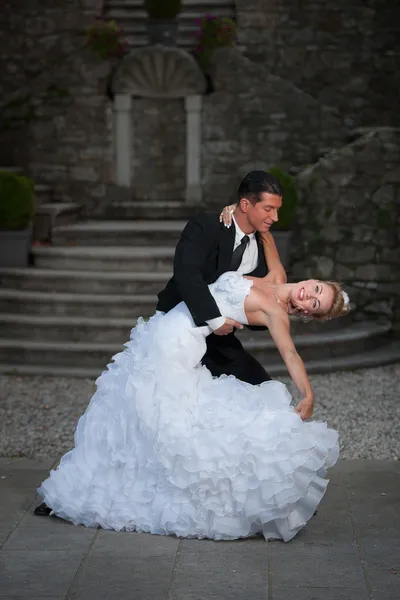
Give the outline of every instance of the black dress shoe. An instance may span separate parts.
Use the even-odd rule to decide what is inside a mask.
[[[44,503],[42,503],[34,509],[34,514],[38,516],[49,516],[52,511],[53,510]]]

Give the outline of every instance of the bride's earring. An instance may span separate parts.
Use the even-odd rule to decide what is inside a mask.
[[[303,323],[307,323],[311,321],[313,317],[306,312],[303,312],[299,315]]]

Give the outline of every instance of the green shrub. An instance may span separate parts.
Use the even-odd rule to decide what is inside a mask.
[[[108,21],[98,18],[93,24],[92,23],[86,32],[86,43],[93,53],[103,60],[114,57],[122,57],[125,53],[125,47],[121,40],[121,33],[118,26],[114,20]]]
[[[279,210],[279,221],[273,225],[273,229],[278,229],[285,230],[290,229],[293,223],[295,215],[298,199],[298,193],[296,183],[294,178],[286,172],[277,167],[268,168],[268,174],[269,173],[278,179],[283,188],[282,206]]]
[[[19,230],[24,229],[31,223],[34,213],[34,184],[32,180],[26,177],[7,171],[0,171],[0,229],[13,230]]]
[[[144,0],[144,7],[150,18],[159,19],[173,19],[181,12],[183,5],[182,0]]]

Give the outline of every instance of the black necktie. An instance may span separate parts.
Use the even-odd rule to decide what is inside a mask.
[[[240,244],[239,245],[234,251],[232,257],[230,268],[231,271],[236,271],[239,267],[241,263],[244,252],[250,239],[248,235],[244,235],[241,240]]]

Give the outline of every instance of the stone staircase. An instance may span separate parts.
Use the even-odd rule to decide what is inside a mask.
[[[118,199],[112,198],[109,208],[106,211],[106,217],[111,219],[151,221],[166,220],[186,220],[192,217],[206,209],[201,205],[189,205],[183,201],[151,201],[151,203],[134,199]]]
[[[104,4],[105,14],[106,18],[112,19],[116,21],[120,27],[122,32],[124,41],[129,48],[141,47],[147,44],[147,37],[146,24],[147,14],[144,9],[142,0],[105,0]],[[235,15],[235,4],[233,0],[183,0],[183,9],[178,18],[178,46],[188,49],[192,49],[195,45],[196,35],[198,28],[197,21],[206,14],[221,17],[228,17],[233,18]]]
[[[0,372],[7,373],[65,375],[96,377],[122,348],[139,316],[147,317],[154,313],[157,294],[170,276],[175,245],[185,221],[153,221],[88,222],[54,227],[52,234],[52,245],[33,249],[35,267],[24,269],[0,269]],[[399,342],[390,339],[389,326],[370,323],[354,323],[348,319],[322,325],[317,323],[304,324],[294,321],[293,328],[295,343],[310,372],[317,372],[382,364],[400,359]],[[239,334],[248,350],[261,361],[274,376],[286,373],[286,369],[267,332],[253,332],[246,330]]]

